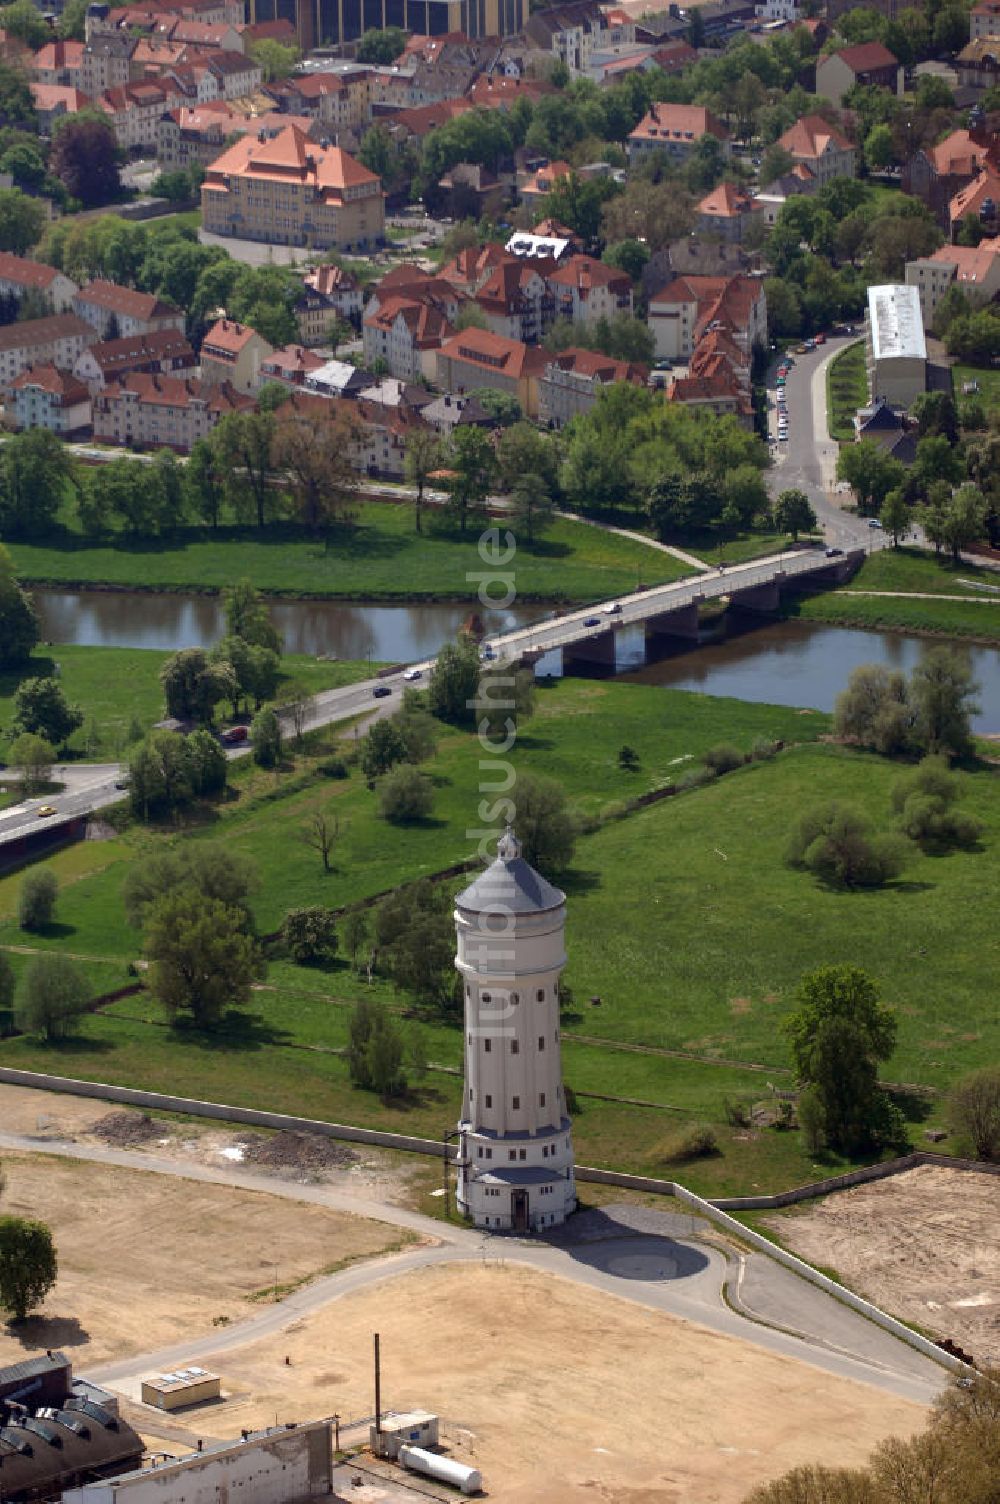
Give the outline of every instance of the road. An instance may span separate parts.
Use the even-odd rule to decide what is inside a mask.
[[[120,1387],[151,1371],[167,1371],[277,1332],[332,1301],[422,1267],[448,1262],[480,1262],[490,1256],[521,1264],[701,1325],[823,1370],[923,1404],[930,1403],[947,1383],[946,1371],[759,1254],[744,1259],[753,1270],[753,1295],[744,1303],[762,1318],[752,1322],[728,1305],[721,1291],[731,1260],[719,1247],[696,1237],[696,1223],[672,1208],[664,1213],[628,1208],[634,1217],[607,1236],[562,1244],[490,1235],[438,1221],[390,1203],[370,1200],[327,1185],[290,1183],[228,1164],[220,1167],[103,1146],[0,1132],[0,1149],[51,1154],[215,1184],[239,1187],[369,1218],[410,1231],[427,1240],[424,1246],[322,1277],[244,1321],[193,1337],[171,1347],[102,1365],[90,1374],[97,1381]],[[805,1335],[761,1323],[775,1320],[775,1311],[789,1313],[784,1323]],[[738,1283],[750,1287],[744,1271]]]
[[[869,528],[867,520],[843,509],[831,497],[836,483],[835,470],[839,445],[830,438],[827,424],[826,375],[828,364],[846,346],[857,342],[858,335],[832,337],[811,353],[792,355],[794,362],[785,384],[789,436],[787,442],[771,444],[775,462],[765,478],[773,499],[785,489],[799,488],[808,496],[829,544],[847,549],[861,547],[871,552],[891,542],[881,530]],[[769,424],[772,437],[776,436],[776,363],[771,366],[768,379]]]

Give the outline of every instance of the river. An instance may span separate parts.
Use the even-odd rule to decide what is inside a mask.
[[[54,643],[170,650],[215,644],[225,633],[225,622],[221,600],[215,596],[187,596],[182,594],[52,590],[37,588],[31,592],[41,619],[43,639]],[[307,600],[271,602],[270,613],[287,652],[352,660],[400,662],[429,657],[456,634],[474,607],[464,604],[369,605]],[[503,611],[479,611],[488,635],[529,623],[549,614],[548,608],[537,604]]]
[[[723,638],[676,651],[626,678],[630,681],[689,689],[746,700],[830,710],[854,667],[880,661],[909,672],[919,660],[926,641],[898,633],[786,621],[733,630]],[[288,651],[346,659],[403,662],[432,656],[443,643],[453,639],[472,607],[460,604],[368,605],[318,601],[272,602],[271,613]],[[219,597],[38,589],[33,592],[47,641],[169,650],[214,644],[224,633],[224,618]],[[980,688],[981,711],[973,720],[975,731],[1000,733],[1000,649],[972,645],[968,650]],[[537,605],[482,613],[488,635],[544,618],[550,609]]]

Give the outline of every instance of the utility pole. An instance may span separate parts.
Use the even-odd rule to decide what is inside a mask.
[[[374,1336],[374,1374],[375,1396],[375,1431],[378,1446],[381,1436],[381,1383],[380,1360],[380,1335],[376,1332]]]

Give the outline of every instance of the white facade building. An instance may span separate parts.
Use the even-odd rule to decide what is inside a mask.
[[[882,398],[893,406],[908,408],[919,394],[925,391],[927,355],[919,290],[916,286],[904,284],[869,286],[866,325],[866,360],[870,401]]]
[[[460,1136],[458,1204],[477,1226],[498,1230],[524,1231],[561,1224],[576,1205],[572,1142],[561,1076],[558,978],[564,966],[565,895],[539,875],[521,856],[520,844],[509,827],[498,843],[496,861],[456,898],[457,968],[464,981],[465,1033],[465,1084]]]

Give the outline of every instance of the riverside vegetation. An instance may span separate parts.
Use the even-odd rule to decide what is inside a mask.
[[[831,722],[823,715],[612,682],[567,681],[539,691],[512,753],[519,777],[541,773],[563,785],[578,822],[575,854],[557,878],[569,895],[563,1068],[579,1108],[574,1128],[581,1161],[668,1175],[683,1161],[683,1178],[702,1190],[775,1189],[845,1164],[840,1153],[814,1150],[782,1114],[771,1089],[793,1086],[792,1060],[782,1024],[803,974],[848,959],[874,979],[899,1022],[895,1051],[882,1074],[912,1084],[895,1099],[912,1124],[946,1119],[945,1091],[964,1073],[997,1057],[1000,1026],[981,996],[981,973],[998,947],[990,925],[1000,879],[988,856],[999,810],[993,769],[975,762],[961,772],[962,809],[983,828],[979,843],[966,849],[914,851],[904,878],[873,891],[848,891],[785,865],[793,812],[821,799],[849,803],[876,825],[892,820],[900,763],[824,739]],[[342,916],[337,954],[314,966],[274,956],[265,984],[204,1029],[182,1012],[173,1021],[148,991],[120,999],[91,1014],[66,1039],[46,1044],[27,1034],[0,1043],[3,1063],[439,1136],[458,1114],[462,1050],[453,1015],[396,988],[379,965],[367,972],[370,943]],[[477,742],[465,727],[441,724],[421,764],[434,792],[431,814],[393,826],[380,813],[378,796],[354,765],[354,738],[324,731],[285,751],[276,771],[244,762],[233,769],[228,801],[199,806],[179,828],[125,827],[114,840],[67,849],[49,861],[60,885],[56,922],[29,938],[32,946],[75,954],[95,995],[121,986],[143,938],[124,922],[122,891],[126,877],[160,852],[217,843],[256,869],[258,885],[246,901],[258,932],[278,931],[289,909],[345,909],[472,855],[465,831],[477,801]],[[359,998],[387,1008],[433,1066],[404,1096],[384,1100],[350,1080],[351,1020]],[[0,878],[0,946],[24,944],[15,919],[19,875]],[[305,835],[317,816],[336,822],[327,872]],[[682,792],[643,809],[634,800],[670,782]],[[722,1151],[687,1162],[692,1146]],[[28,957],[9,952],[19,977]]]

